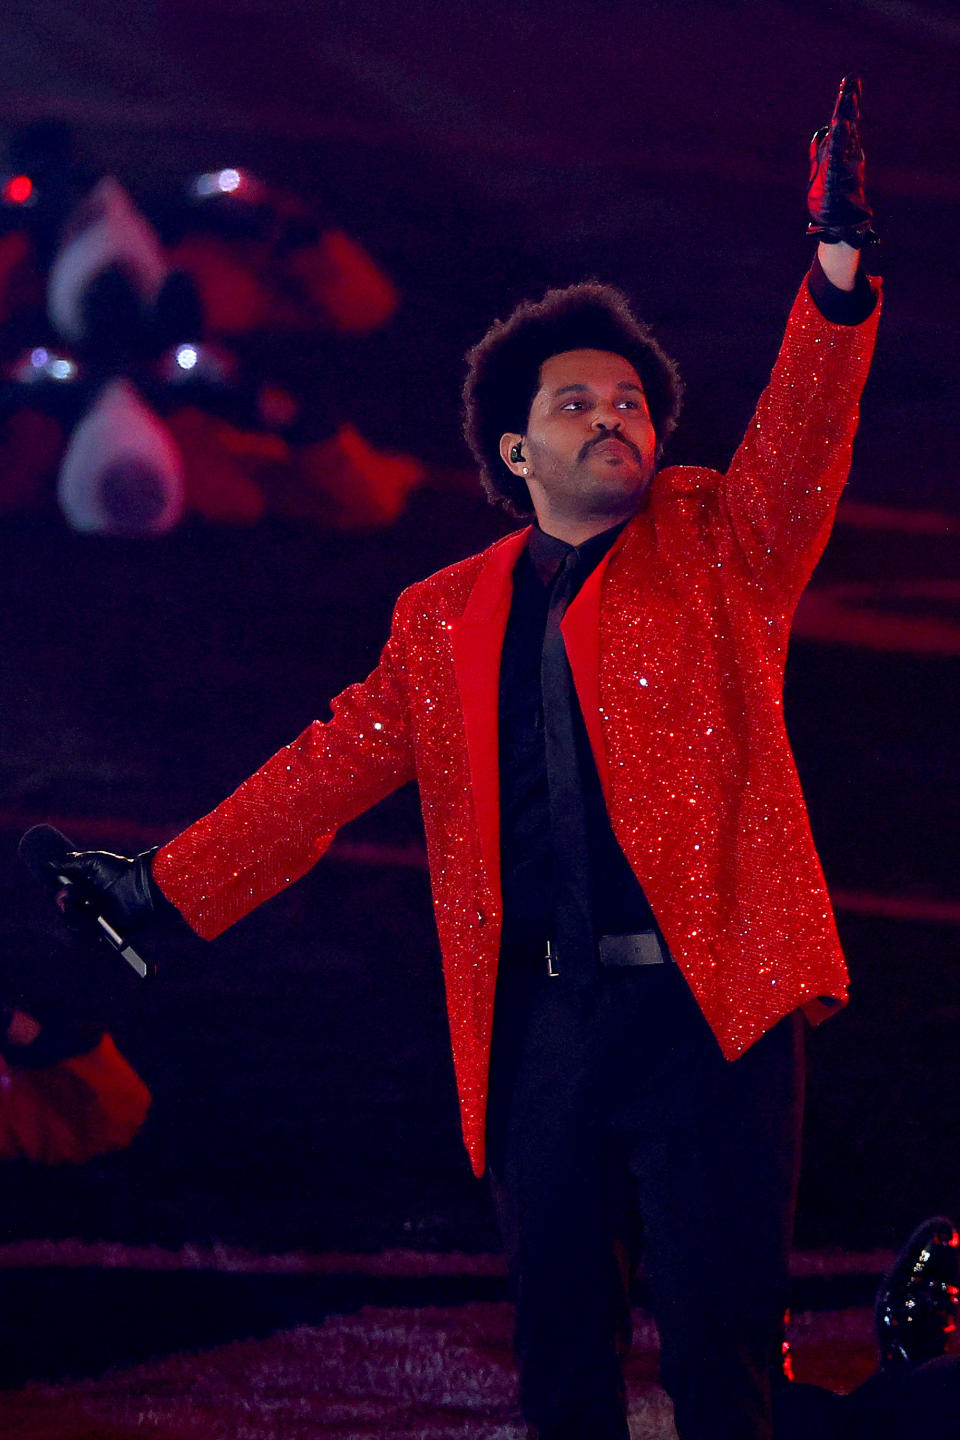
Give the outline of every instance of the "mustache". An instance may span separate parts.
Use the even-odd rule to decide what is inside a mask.
[[[579,452],[578,461],[582,462],[596,445],[612,440],[617,441],[625,446],[634,456],[637,461],[642,463],[643,457],[637,446],[621,433],[613,431],[608,431],[602,433],[585,443]]]

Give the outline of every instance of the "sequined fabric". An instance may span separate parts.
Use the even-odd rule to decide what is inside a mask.
[[[562,631],[616,836],[640,881],[673,953],[728,1058],[739,1055],[777,1020],[800,1005],[818,1020],[847,999],[847,976],[782,717],[783,668],[793,609],[825,543],[846,474],[878,317],[851,328],[824,321],[803,285],[772,378],[726,475],[694,467],[667,468],[654,481],[651,506],[633,520],[567,611]],[[483,1169],[485,1104],[500,928],[497,756],[497,683],[513,566],[525,543],[524,530],[403,592],[378,669],[337,698],[330,723],[313,725],[218,807],[159,852],[153,870],[164,892],[199,933],[210,938],[313,866],[342,824],[413,776],[420,786],[465,1142],[477,1174]]]

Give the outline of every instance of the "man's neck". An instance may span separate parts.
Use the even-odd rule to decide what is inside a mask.
[[[634,510],[627,514],[584,517],[568,517],[551,513],[537,514],[537,524],[544,533],[562,541],[569,545],[576,547],[596,536],[628,522],[638,512]]]

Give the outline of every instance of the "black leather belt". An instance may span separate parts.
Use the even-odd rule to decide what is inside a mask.
[[[597,943],[597,954],[600,966],[604,968],[619,968],[668,964],[672,963],[669,953],[657,932],[652,929],[641,932],[599,936]],[[562,973],[553,941],[547,940],[542,958],[546,963],[547,975],[557,977]]]

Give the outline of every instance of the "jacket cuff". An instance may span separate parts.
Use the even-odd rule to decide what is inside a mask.
[[[808,288],[817,308],[825,319],[832,323],[851,326],[861,324],[873,313],[877,298],[861,263],[857,271],[855,285],[852,291],[841,290],[828,279],[816,255],[807,278]]]
[[[149,894],[152,910],[151,921],[160,930],[173,934],[190,932],[193,936],[197,933],[189,923],[183,914],[164,892],[154,873],[154,863],[162,848],[158,846],[136,858],[143,862],[143,875]]]

